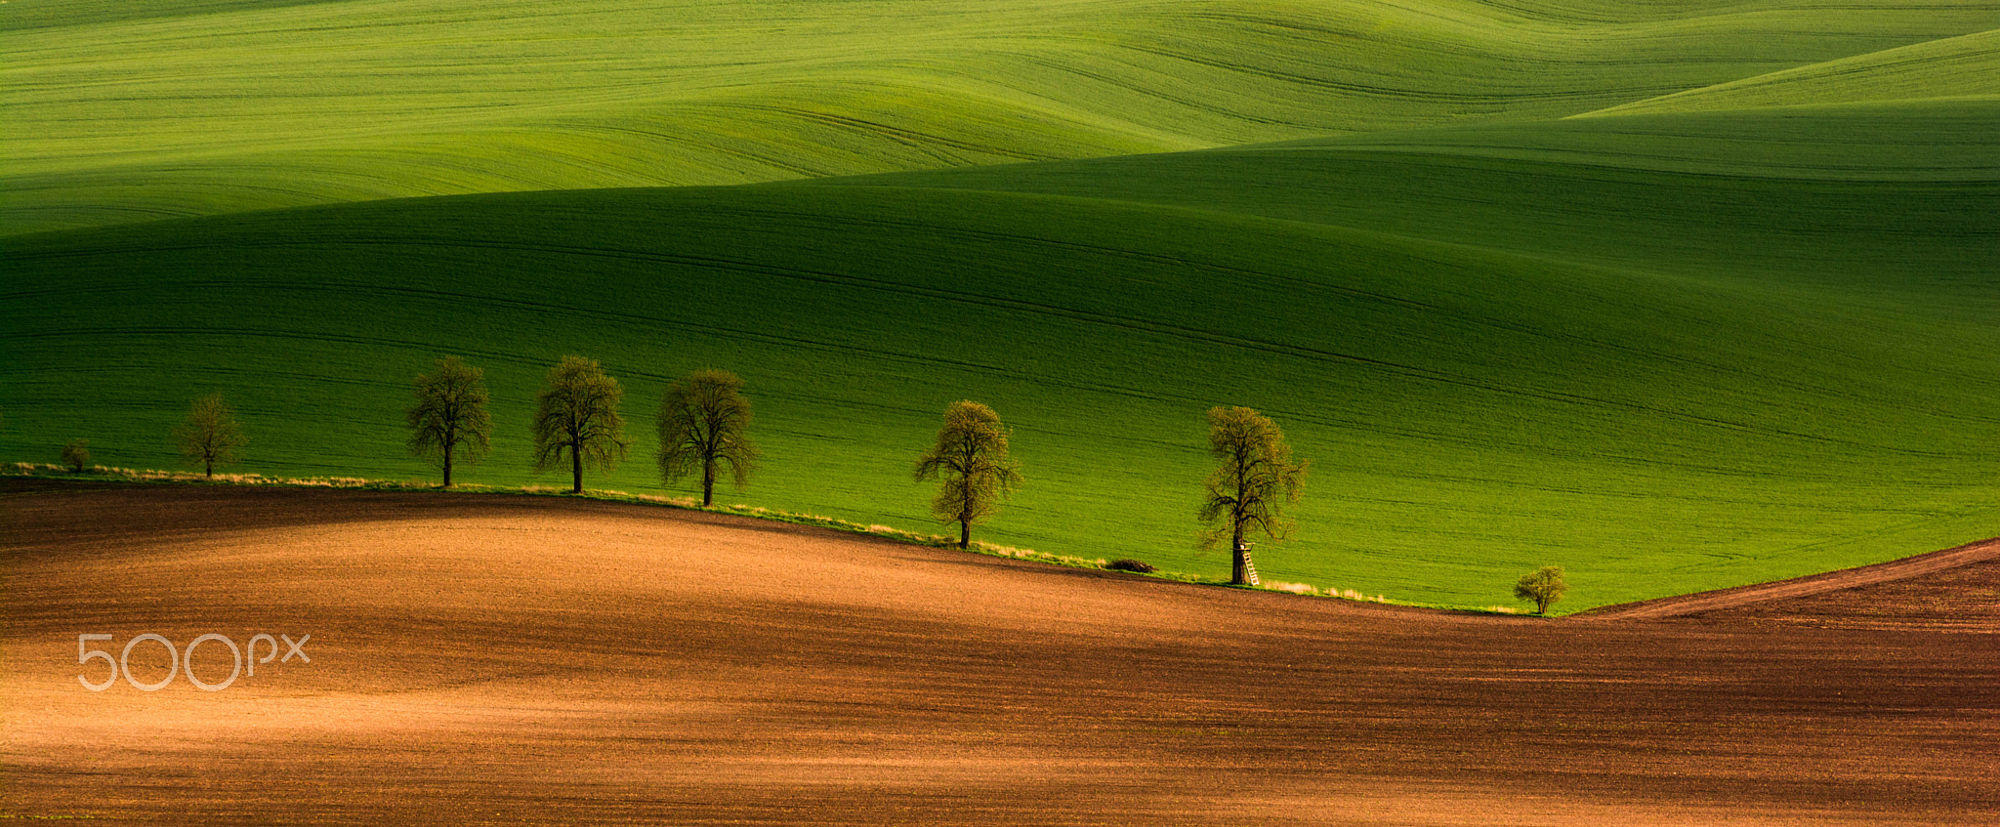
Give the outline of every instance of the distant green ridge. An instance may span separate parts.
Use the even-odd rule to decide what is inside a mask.
[[[291,3],[208,0],[13,0],[0,8],[0,231],[15,232],[384,197],[538,189],[731,183],[1188,149],[1465,122],[1542,120],[1994,28],[2000,3],[1875,0],[1830,8],[1813,0],[1684,0],[1630,4],[1541,0],[1495,4],[1465,0],[858,0],[836,3],[770,3],[733,0],[349,0]]]

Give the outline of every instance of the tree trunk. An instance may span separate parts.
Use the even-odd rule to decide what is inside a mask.
[[[583,474],[580,449],[580,440],[572,440],[571,445],[573,480],[572,494],[581,494],[583,490],[582,484]]]
[[[1243,541],[1243,522],[1232,515],[1233,523],[1232,552],[1233,563],[1231,585],[1249,585],[1247,566],[1247,557]]]
[[[452,450],[448,445],[444,451],[443,460],[443,488],[449,488],[452,484]]]
[[[712,493],[714,481],[714,459],[708,459],[704,463],[702,506],[706,508],[712,505]]]
[[[961,529],[961,534],[958,543],[958,548],[963,549],[969,548],[969,520],[960,519]]]
[[[212,480],[213,474],[213,458],[204,458],[204,465],[205,477]]]

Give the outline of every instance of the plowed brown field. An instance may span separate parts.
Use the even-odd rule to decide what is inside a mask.
[[[994,559],[784,525],[655,508],[549,498],[234,488],[77,486],[0,481],[5,583],[0,658],[5,740],[0,815],[144,820],[541,821],[664,819],[669,821],[1630,823],[1637,822],[2000,822],[2000,565],[1982,561],[1800,598],[1744,602],[1664,619],[1534,619],[1460,615],[1192,586]],[[181,646],[207,632],[242,641],[257,633],[311,635],[304,661],[272,662],[220,692],[197,691],[183,677],[150,694],[122,682],[98,693],[78,685],[108,674],[101,660],[78,666],[78,634],[106,633],[114,656],[136,634],[159,633]],[[145,643],[132,651],[131,672],[143,683],[167,674],[165,650]],[[230,673],[227,649],[205,644],[192,667],[211,684]]]

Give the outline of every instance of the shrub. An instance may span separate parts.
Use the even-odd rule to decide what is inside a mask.
[[[1546,614],[1549,606],[1558,601],[1567,590],[1563,569],[1559,566],[1546,566],[1534,572],[1522,576],[1515,586],[1514,591],[1516,598],[1535,603],[1537,614]]]
[[[1110,562],[1104,566],[1107,570],[1131,572],[1136,573],[1152,573],[1157,571],[1156,567],[1140,560],[1128,558],[1123,558]]]
[[[63,464],[74,472],[81,473],[89,467],[90,461],[90,453],[88,447],[88,441],[84,439],[78,439],[70,442],[62,448],[61,457]]]

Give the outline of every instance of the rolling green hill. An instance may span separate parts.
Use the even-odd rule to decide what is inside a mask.
[[[1857,291],[1936,299],[1943,290],[1968,314],[2000,312],[1992,302],[2000,219],[1994,209],[2000,181],[2000,101],[1970,100],[1575,119],[1524,124],[1476,125],[1181,153],[828,180],[824,185],[954,187],[1155,203],[1357,228],[1514,252],[1539,258],[1721,279],[1839,284]]]
[[[1596,114],[1691,111],[1891,101],[2000,100],[2000,28],[1970,34],[1813,64],[1611,107]]]
[[[866,0],[768,3],[737,0],[326,0],[322,2],[182,0],[15,0],[0,6],[0,227],[21,231],[395,196],[560,188],[727,183],[1198,148],[1483,120],[1530,120],[1577,114],[1662,95],[1996,28],[2000,3],[1881,0],[1830,7],[1816,0],[1682,0],[1650,3],[1296,0]]]
[[[1795,134],[1834,136],[1815,152],[1771,154],[1832,159],[1815,178],[1756,175],[1676,171],[1717,150],[1613,128],[1577,134],[1578,159],[1551,152],[1440,151],[1453,137],[1351,154],[1332,143],[944,173],[966,187],[911,186],[906,176],[831,184],[527,193],[379,202],[16,237],[5,268],[5,454],[19,456],[85,435],[110,464],[167,464],[166,429],[187,397],[221,388],[240,400],[265,471],[410,476],[421,467],[400,455],[398,415],[409,377],[437,353],[460,353],[490,369],[498,402],[497,455],[467,479],[526,482],[525,417],[542,368],[566,352],[594,355],[629,384],[635,460],[601,485],[638,491],[652,487],[648,422],[665,378],[705,364],[736,368],[752,383],[770,462],[746,502],[916,528],[925,522],[907,467],[946,402],[966,396],[990,402],[1013,424],[1030,483],[990,536],[1051,552],[1137,556],[1176,568],[1218,572],[1225,561],[1192,548],[1203,409],[1222,402],[1268,410],[1316,465],[1297,538],[1263,552],[1266,576],[1454,605],[1503,603],[1510,575],[1547,561],[1572,567],[1576,608],[1872,562],[1992,534],[2000,519],[2000,372],[1992,239],[2000,183],[1980,164],[1899,173],[1895,158],[1847,137],[1877,113],[1838,113]],[[1991,158],[1999,129],[1917,131]],[[1718,217],[1713,210],[1761,191],[1788,210]],[[1662,142],[1689,147],[1683,161],[1610,164]],[[1871,235],[1831,220],[1859,211],[1884,229]],[[1002,177],[1032,188],[1064,192],[993,192]],[[1593,199],[1633,204],[1625,214],[1586,208]],[[1432,205],[1382,207],[1392,191]],[[1880,156],[1882,165],[1842,176],[1833,171]],[[1644,234],[1705,238],[1638,244]],[[1252,169],[1291,180],[1268,188]]]
[[[0,4],[0,152],[0,458],[51,461],[62,441],[84,436],[105,465],[173,465],[167,432],[193,396],[220,389],[239,405],[252,439],[250,469],[285,475],[421,476],[399,429],[410,376],[447,352],[487,367],[496,398],[496,453],[466,481],[532,482],[526,423],[541,371],[567,352],[595,357],[627,384],[632,460],[592,486],[654,491],[652,413],[667,378],[701,366],[733,368],[749,380],[766,466],[742,502],[916,529],[929,523],[909,465],[951,400],[982,399],[1012,423],[1029,483],[984,536],[1053,553],[1135,558],[1219,576],[1228,560],[1193,548],[1205,408],[1247,403],[1276,417],[1314,467],[1293,540],[1259,549],[1266,578],[1452,605],[1507,604],[1512,577],[1545,562],[1569,566],[1574,590],[1565,610],[1866,564],[2000,533],[2000,102],[1994,4],[1747,2],[1416,2],[645,3],[237,2],[137,4]]]

